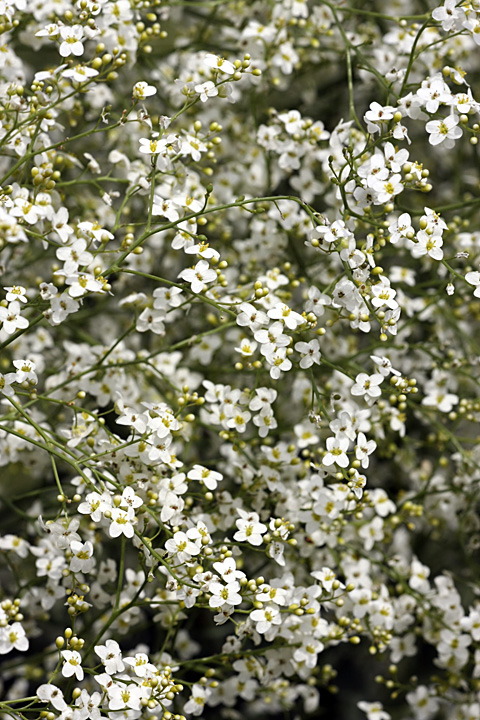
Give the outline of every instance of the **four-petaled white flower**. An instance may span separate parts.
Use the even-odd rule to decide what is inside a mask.
[[[349,440],[345,437],[329,437],[326,441],[327,452],[323,457],[322,462],[326,467],[330,466],[334,463],[343,468],[347,467],[349,463],[347,452],[349,445]]]
[[[218,95],[218,89],[212,81],[208,81],[201,84],[195,85],[195,91],[200,95],[200,99],[203,103],[207,102],[208,98],[214,97]]]
[[[206,288],[206,284],[215,281],[217,278],[217,274],[215,270],[211,268],[206,260],[201,260],[192,268],[187,268],[180,272],[179,277],[187,282],[190,282],[192,293],[201,293]]]
[[[459,126],[459,118],[455,115],[450,115],[441,120],[432,120],[426,123],[425,129],[429,134],[429,143],[435,146],[444,143],[445,147],[449,149],[454,147],[455,141],[462,136],[462,130]]]
[[[117,537],[122,534],[129,538],[133,537],[134,533],[134,529],[133,524],[135,520],[134,512],[132,508],[124,509],[120,507],[115,507],[111,509],[111,523],[109,529],[109,533],[111,537]]]
[[[218,70],[226,74],[231,75],[235,72],[235,67],[231,62],[213,54],[209,53],[205,57],[205,64],[209,67],[213,69]]]
[[[380,384],[383,382],[384,378],[380,373],[376,373],[373,375],[369,375],[366,373],[360,373],[355,377],[355,382],[351,389],[351,394],[355,396],[362,396],[372,398],[380,397],[381,391]]]
[[[82,40],[84,39],[84,31],[82,25],[74,25],[72,26],[64,26],[60,28],[60,36],[62,40],[59,50],[60,55],[65,58],[71,55],[77,56],[77,57],[82,55],[84,51]]]
[[[137,100],[152,96],[157,92],[155,87],[151,85],[144,81],[139,81],[134,85],[132,94],[134,99],[138,99]]]
[[[70,650],[62,650],[61,654],[64,660],[64,663],[62,667],[62,675],[67,678],[74,676],[78,681],[82,681],[84,677],[84,672],[81,664],[82,660],[80,653],[78,651]]]
[[[2,328],[8,335],[11,335],[18,330],[27,328],[29,324],[28,320],[21,315],[21,305],[16,299],[8,304],[8,307],[0,306],[0,322],[3,323]]]
[[[76,540],[70,541],[70,548],[72,555],[70,562],[70,570],[75,573],[78,572],[85,572],[87,573],[91,571],[95,565],[95,560],[93,556],[93,544],[89,541],[83,543]]]
[[[237,511],[241,518],[235,521],[238,530],[233,536],[236,541],[241,542],[247,542],[255,546],[261,545],[263,541],[263,535],[268,530],[267,526],[260,522],[258,514],[256,512],[248,513],[238,507]]]
[[[302,356],[299,364],[302,369],[310,368],[314,363],[320,365],[320,348],[318,340],[315,338],[308,342],[298,342],[295,344],[295,348]]]

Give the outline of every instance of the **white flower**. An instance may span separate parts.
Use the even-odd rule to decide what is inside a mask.
[[[211,470],[199,464],[195,464],[191,470],[187,473],[187,477],[192,480],[197,480],[204,484],[208,490],[213,490],[217,488],[217,483],[223,479],[222,474],[216,471]]]
[[[235,347],[235,351],[239,353],[244,357],[251,357],[254,353],[257,348],[257,342],[246,339],[248,338],[243,338],[241,341],[239,346]]]
[[[379,204],[387,202],[395,196],[403,191],[404,187],[402,175],[398,174],[395,174],[384,180],[380,179],[375,180],[372,184],[372,187],[376,194],[375,204]]]
[[[397,243],[400,238],[405,238],[410,236],[414,237],[414,231],[413,227],[411,223],[411,216],[407,213],[402,213],[395,222],[388,226],[388,230],[390,234],[390,242],[393,244]]]
[[[7,308],[0,306],[0,320],[3,324],[3,330],[9,335],[11,335],[20,329],[24,329],[28,327],[29,323],[27,319],[21,316],[21,305],[16,299],[15,301],[10,302]]]
[[[429,407],[435,407],[441,412],[447,413],[451,412],[453,408],[459,401],[459,396],[453,393],[446,392],[442,389],[431,390],[428,395],[423,398],[422,405]]]
[[[294,347],[302,356],[299,364],[302,369],[306,369],[312,366],[314,363],[320,365],[320,349],[318,340],[315,338],[308,342],[297,342]]]
[[[448,32],[457,27],[460,27],[461,20],[465,17],[465,10],[461,7],[457,7],[457,0],[445,0],[444,5],[440,7],[435,8],[432,13],[432,16],[436,21],[441,22],[443,30]]]
[[[57,257],[64,262],[64,267],[63,269],[66,274],[72,274],[76,272],[79,266],[84,266],[89,264],[93,260],[93,256],[90,252],[86,251],[87,244],[86,240],[82,238],[78,238],[70,245],[58,248],[56,252]]]
[[[221,608],[225,605],[235,606],[242,603],[242,598],[239,593],[240,585],[236,580],[234,580],[224,585],[216,581],[211,582],[208,589],[212,594],[209,600],[210,607],[215,608]]]
[[[242,327],[247,326],[254,332],[258,330],[263,326],[268,324],[268,318],[265,312],[256,308],[251,303],[240,303],[239,310],[241,311],[238,315],[236,319],[237,324]]]
[[[137,495],[134,491],[132,487],[126,487],[123,491],[121,500],[120,507],[127,508],[131,508],[134,510],[139,507],[143,504],[142,498]]]
[[[105,511],[111,509],[112,504],[111,497],[108,493],[105,492],[100,495],[98,492],[87,493],[85,500],[78,506],[78,512],[82,514],[90,514],[91,518],[94,522],[99,522],[101,519]]]
[[[369,440],[368,442],[365,433],[361,432],[358,434],[355,452],[357,460],[361,461],[362,468],[367,468],[369,465],[369,455],[373,453],[377,446],[375,440]]]
[[[64,663],[62,667],[62,675],[67,678],[74,675],[78,681],[82,681],[84,677],[84,672],[81,663],[81,656],[78,651],[66,650],[62,650],[61,654],[64,660]]]
[[[416,258],[421,257],[428,254],[433,259],[439,261],[443,259],[443,252],[442,248],[443,242],[441,235],[437,232],[430,233],[422,230],[417,233],[417,243],[411,247],[412,256]]]
[[[304,317],[289,308],[285,303],[278,303],[267,312],[268,317],[275,320],[279,320],[283,322],[285,326],[294,331],[295,329],[306,322]]]
[[[440,121],[433,120],[426,123],[425,129],[430,134],[429,141],[431,145],[437,145],[443,142],[446,148],[453,148],[456,140],[462,136],[462,130],[459,126],[459,118],[455,115],[451,115]]]
[[[213,563],[214,570],[220,574],[222,578],[225,583],[237,582],[241,578],[246,576],[241,570],[237,570],[235,561],[233,557],[229,557],[221,562],[217,562]]]
[[[256,624],[255,628],[258,633],[263,634],[267,632],[272,626],[281,624],[281,617],[279,609],[274,605],[271,604],[266,607],[254,610],[250,615],[251,620]]]
[[[335,463],[341,467],[346,468],[349,463],[348,457],[346,453],[349,445],[349,440],[345,437],[329,437],[326,441],[327,453],[323,456],[322,463],[327,467]]]
[[[241,517],[235,522],[238,530],[233,536],[236,541],[241,542],[248,542],[255,546],[261,545],[263,541],[263,534],[267,532],[267,526],[260,522],[258,514],[254,512],[252,513],[248,513],[239,508],[236,510]]]
[[[361,701],[357,703],[359,709],[366,713],[367,717],[367,720],[391,720],[390,714],[383,710],[383,705],[378,702],[371,702]]]
[[[364,540],[364,547],[367,552],[371,550],[376,542],[382,540],[384,536],[383,529],[383,521],[381,517],[375,517],[372,521],[362,526],[358,532],[359,536]]]
[[[351,394],[355,396],[363,396],[373,398],[380,397],[381,391],[379,385],[383,382],[384,378],[381,374],[377,373],[370,376],[365,373],[361,373],[356,376],[354,384],[351,389]]]
[[[193,555],[199,554],[200,548],[196,543],[191,540],[188,534],[190,531],[186,533],[182,531],[177,531],[173,536],[173,537],[166,541],[165,546],[168,553],[175,555],[180,563],[190,561]]]
[[[437,698],[431,696],[427,687],[423,685],[420,685],[414,690],[406,694],[407,701],[414,713],[417,720],[429,720],[435,715],[439,705]]]
[[[476,271],[472,271],[465,274],[465,280],[471,285],[475,286],[474,296],[480,298],[480,272]]]
[[[218,89],[211,80],[201,84],[195,85],[195,90],[200,96],[201,102],[205,103],[210,97],[214,97],[218,95]]]
[[[102,717],[100,707],[102,700],[102,693],[98,692],[93,692],[91,695],[83,688],[80,695],[75,702],[75,707],[78,707],[81,717],[86,717],[90,720],[101,720]]]
[[[82,543],[74,539],[70,544],[70,549],[73,555],[70,561],[70,570],[73,572],[90,572],[93,568],[95,564],[95,560],[93,557],[93,544],[89,541]]]
[[[209,67],[222,72],[226,74],[230,75],[234,74],[235,70],[234,65],[230,62],[220,57],[210,53],[205,56],[205,64]]]
[[[208,148],[199,138],[191,134],[187,134],[181,141],[181,150],[180,150],[183,155],[190,155],[195,162],[198,162],[201,158],[201,153],[206,152]]]
[[[5,287],[4,288],[7,292],[6,297],[7,302],[15,301],[19,301],[23,303],[27,303],[26,290],[23,286],[15,286]]]
[[[80,273],[74,272],[72,273],[66,273],[66,281],[65,279],[66,284],[70,286],[68,290],[69,295],[73,298],[81,297],[89,292],[94,292],[103,293],[103,285],[101,281],[96,278],[92,273]],[[65,274],[65,273],[58,272],[57,275]]]
[[[36,384],[38,380],[37,375],[35,371],[36,367],[35,363],[29,360],[19,360],[21,359],[13,361],[13,364],[16,369],[16,373],[15,378],[16,382],[20,383],[24,383],[26,382],[32,385]]]
[[[155,675],[157,671],[156,666],[149,662],[148,656],[144,653],[136,653],[134,657],[125,657],[124,660],[125,664],[131,666],[138,677],[142,678]]]
[[[111,519],[112,521],[109,528],[109,533],[111,537],[117,537],[122,534],[128,538],[132,538],[134,534],[133,522],[135,519],[134,511],[131,507],[126,510],[119,507],[115,507],[111,509]]]
[[[192,695],[183,708],[183,712],[189,715],[197,716],[203,713],[205,703],[212,691],[209,687],[203,686],[195,683],[192,687]]]
[[[11,625],[8,625],[4,627],[0,627],[0,654],[5,654],[14,649],[21,651],[26,651],[30,645],[24,629],[20,622],[15,622]]]
[[[108,687],[109,709],[118,711],[127,708],[135,711],[139,711],[141,707],[141,702],[143,694],[142,688],[132,683],[130,684],[120,683],[122,684],[113,684]]]
[[[371,302],[373,307],[377,308],[381,308],[385,307],[391,309],[395,309],[399,306],[395,299],[396,291],[390,285],[390,281],[385,277],[380,275],[378,284],[372,286],[372,297]]]
[[[51,704],[54,708],[60,711],[63,711],[68,707],[64,699],[63,693],[61,689],[51,684],[42,684],[36,689],[36,694],[40,701],[42,702]]]
[[[376,102],[372,102],[370,105],[370,109],[364,114],[364,119],[367,124],[367,129],[370,134],[374,134],[381,131],[381,123],[389,121],[394,118],[395,108],[388,106],[383,106]]]
[[[138,100],[143,99],[147,97],[153,96],[157,91],[155,87],[150,85],[147,82],[141,81],[135,84],[133,88],[133,92],[132,94],[133,98]]]
[[[265,356],[270,366],[270,376],[275,380],[279,379],[282,372],[286,372],[292,368],[292,364],[288,357],[287,358],[286,348],[281,347]]]
[[[141,153],[146,154],[157,154],[165,150],[165,144],[161,140],[157,140],[158,133],[154,133],[151,139],[145,138],[140,138],[139,141],[140,147],[139,149]]]
[[[95,652],[100,658],[105,668],[107,674],[113,675],[119,672],[123,672],[125,668],[120,647],[118,643],[112,639],[108,639],[104,645],[98,645],[94,647]]]
[[[60,34],[62,41],[59,50],[60,55],[63,57],[68,57],[71,55],[80,56],[84,53],[84,48],[82,42],[84,35],[82,25],[74,25],[70,27],[66,26],[60,27]]]
[[[14,390],[11,386],[13,382],[16,382],[16,373],[10,373],[4,374],[0,373],[0,393],[8,397],[12,397],[14,394]]]
[[[98,71],[93,68],[86,65],[81,64],[76,66],[72,68],[65,69],[62,73],[62,77],[70,78],[76,82],[85,82],[89,80],[89,79],[98,75]]]
[[[209,266],[208,262],[204,260],[200,260],[195,266],[194,268],[185,269],[178,274],[180,278],[191,284],[191,289],[193,293],[200,293],[206,288],[206,284],[215,281],[217,277],[216,271]]]

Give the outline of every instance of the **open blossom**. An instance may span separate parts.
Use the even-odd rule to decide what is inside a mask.
[[[466,273],[465,278],[466,282],[475,287],[473,294],[474,296],[480,298],[480,272],[476,271],[473,271]]]
[[[16,373],[10,373],[4,374],[0,373],[0,393],[8,397],[12,397],[15,392],[11,386],[13,382],[16,382]]]
[[[195,530],[193,528],[186,533],[182,531],[175,532],[172,538],[166,541],[165,546],[166,550],[177,558],[179,562],[186,562],[191,560],[192,556],[199,554],[200,548],[191,538],[192,533],[191,530]]]
[[[446,148],[453,148],[455,144],[455,140],[460,138],[462,135],[462,130],[459,126],[459,118],[455,115],[451,115],[442,120],[432,120],[428,122],[425,127],[430,136],[428,141],[434,146],[443,143]]]
[[[124,509],[120,507],[115,507],[111,509],[111,519],[112,521],[109,528],[109,533],[111,537],[117,537],[122,534],[129,538],[133,537],[134,533],[134,529],[133,524],[135,520],[134,512],[132,508]]]
[[[377,446],[376,442],[372,439],[368,440],[363,432],[360,432],[357,438],[355,451],[356,459],[360,461],[363,468],[367,468],[369,464],[369,457],[375,450]]]
[[[55,709],[62,711],[66,709],[67,705],[64,699],[62,690],[54,685],[50,684],[42,684],[36,689],[36,694],[40,701],[42,702],[51,704]]]
[[[395,110],[392,106],[383,106],[376,102],[372,102],[370,105],[370,109],[364,114],[364,119],[367,124],[367,128],[369,133],[373,134],[381,131],[381,123],[389,121],[394,117]]]
[[[28,327],[29,323],[27,319],[21,316],[21,305],[16,299],[8,304],[8,307],[0,306],[0,322],[3,323],[2,328],[8,335],[11,335],[20,329],[24,329]]]
[[[327,467],[335,463],[341,467],[348,468],[349,462],[347,454],[346,454],[350,443],[346,437],[331,437],[326,440],[327,453],[323,456],[322,463]]]
[[[101,519],[105,511],[111,509],[112,504],[111,497],[107,492],[100,494],[97,492],[92,492],[87,494],[84,501],[79,504],[78,508],[78,512],[82,514],[89,514],[93,522],[99,522]]]
[[[73,572],[83,572],[87,573],[91,571],[95,565],[95,560],[93,556],[93,544],[89,541],[84,543],[74,540],[70,544],[70,549],[72,553],[72,557],[70,561],[70,570]]]
[[[208,98],[214,97],[218,95],[218,89],[211,80],[204,83],[196,85],[194,89],[200,95],[200,99],[203,103],[207,102]]]
[[[250,616],[256,627],[256,631],[262,635],[275,625],[280,625],[281,621],[281,617],[279,609],[274,604],[270,604],[266,607],[261,609],[257,609],[252,612]]]
[[[29,646],[29,642],[23,627],[19,622],[15,622],[0,628],[0,655],[8,653],[12,650],[15,649],[23,652],[27,650]]]
[[[433,259],[439,261],[443,259],[443,249],[442,251],[443,240],[441,234],[435,232],[429,233],[426,231],[419,231],[417,234],[417,243],[412,246],[411,250],[413,257],[420,257],[427,255]]]
[[[210,607],[216,608],[220,608],[226,605],[233,605],[241,604],[242,598],[239,593],[240,589],[240,584],[234,580],[223,585],[219,582],[212,582],[209,586],[209,591],[211,595],[209,602]]]
[[[84,672],[81,664],[82,660],[80,653],[78,651],[66,650],[62,650],[61,654],[64,660],[64,663],[62,667],[62,675],[67,678],[70,677],[75,676],[77,681],[82,681],[84,677]]]
[[[134,85],[132,94],[134,99],[138,99],[137,100],[152,96],[157,92],[155,87],[151,85],[144,81],[139,81]]]
[[[359,373],[355,379],[355,384],[352,386],[351,391],[352,395],[357,396],[361,396],[373,398],[380,397],[381,393],[380,385],[384,379],[383,375],[379,373],[375,373],[374,375],[369,375],[365,373]]]
[[[28,300],[26,296],[26,289],[22,286],[15,286],[5,287],[6,293],[5,299],[9,302],[14,301],[18,301],[26,304]]]
[[[208,490],[215,490],[217,487],[217,483],[223,479],[222,474],[207,468],[196,463],[191,470],[187,473],[187,477],[192,480],[197,480],[204,484]]]
[[[247,542],[255,546],[261,545],[263,541],[263,534],[267,532],[267,526],[260,522],[258,514],[254,512],[252,513],[248,513],[240,509],[236,510],[241,517],[235,522],[238,530],[233,537],[239,542]]]
[[[74,67],[66,69],[62,72],[62,76],[67,78],[71,78],[74,82],[85,82],[94,77],[98,75],[98,71],[91,67],[86,65],[78,65]]]
[[[213,69],[218,70],[228,75],[232,75],[235,71],[235,67],[231,62],[213,54],[209,53],[205,57],[205,64],[209,67]]]
[[[215,281],[217,277],[216,271],[210,267],[208,262],[204,260],[200,260],[194,267],[186,269],[180,272],[179,277],[185,281],[190,283],[192,292],[196,293],[200,293],[206,288],[206,284]]]
[[[278,303],[267,312],[268,317],[274,320],[280,320],[285,326],[291,330],[294,330],[301,325],[305,323],[305,320],[302,315],[292,310],[286,305],[282,303]]]
[[[124,670],[125,668],[120,647],[118,643],[115,640],[107,639],[104,645],[96,645],[94,648],[95,652],[101,660],[105,667],[106,673],[113,675]]]
[[[190,698],[185,705],[183,711],[188,715],[198,716],[202,714],[204,709],[205,704],[212,691],[210,688],[199,684],[194,684],[192,687],[192,693]]]
[[[303,342],[299,342],[295,344],[295,348],[302,356],[300,362],[300,368],[305,369],[311,367],[314,363],[320,365],[320,349],[318,339],[313,339],[307,343]]]
[[[82,40],[84,39],[84,33],[82,25],[74,25],[72,26],[64,26],[60,28],[60,36],[62,41],[60,45],[59,52],[62,57],[69,57],[70,55],[81,56],[84,51]]]

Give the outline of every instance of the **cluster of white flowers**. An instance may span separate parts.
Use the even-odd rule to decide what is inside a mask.
[[[480,4],[477,0],[434,2],[395,0],[388,6],[311,0],[163,2],[159,0],[0,0],[0,349],[0,716],[52,720],[183,720],[187,718],[331,717],[376,720],[471,720],[480,718],[479,437],[480,222],[478,188]]]

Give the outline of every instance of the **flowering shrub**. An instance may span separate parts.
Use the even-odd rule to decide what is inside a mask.
[[[1,714],[3,718],[56,720],[311,717],[475,720],[480,718],[480,618],[478,486],[480,479],[478,342],[480,261],[478,152],[480,5],[476,0],[398,0],[385,4],[296,0],[58,0],[1,0],[0,131],[0,345],[1,582],[0,619]]]

